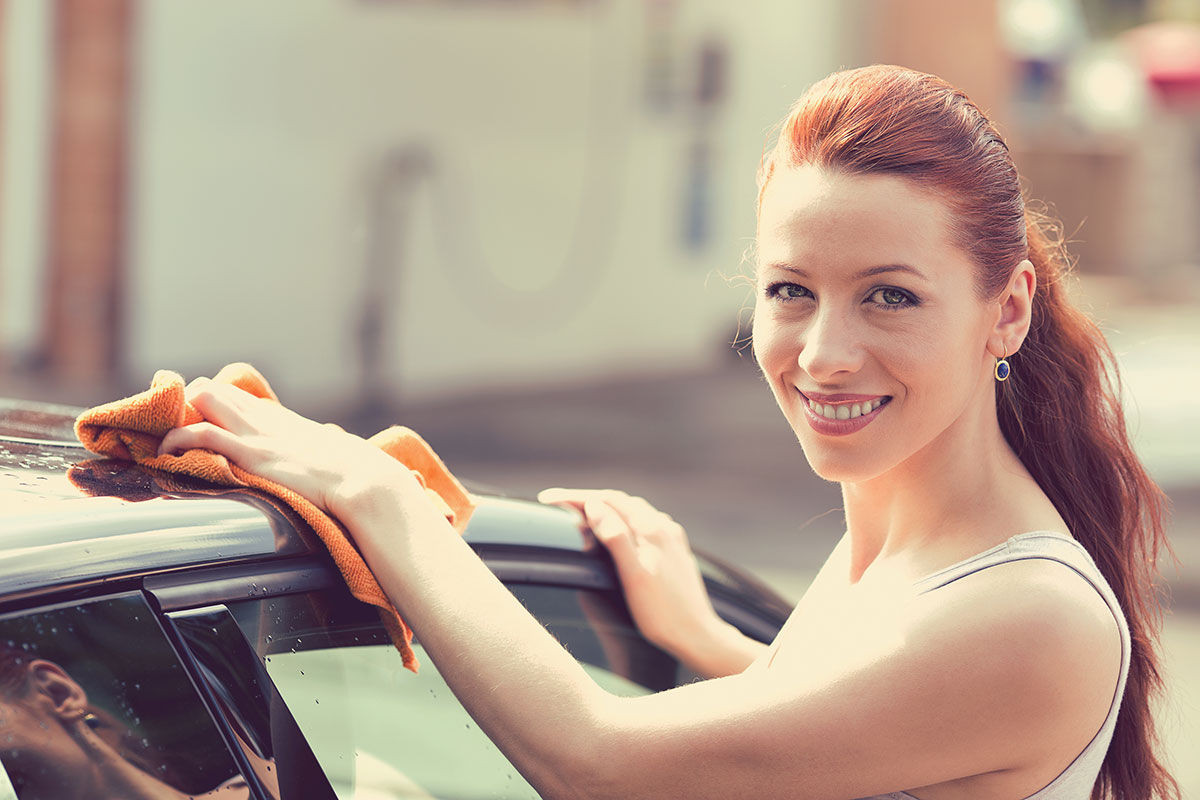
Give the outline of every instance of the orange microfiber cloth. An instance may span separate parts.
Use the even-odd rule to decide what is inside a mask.
[[[151,469],[199,478],[222,486],[259,489],[285,502],[310,525],[328,549],[354,597],[378,608],[380,616],[403,660],[404,666],[415,672],[418,664],[411,646],[412,634],[341,527],[306,499],[287,488],[243,470],[223,456],[204,449],[194,449],[177,456],[157,453],[162,438],[173,428],[203,421],[203,417],[185,398],[185,384],[180,374],[164,370],[157,372],[148,391],[90,409],[79,416],[75,428],[79,440],[88,450],[108,457],[131,460]],[[424,440],[408,428],[397,426],[380,432],[368,440],[410,468],[455,529],[462,533],[474,508],[473,499]],[[249,364],[235,363],[224,367],[213,380],[229,383],[259,397],[279,401],[263,376]]]

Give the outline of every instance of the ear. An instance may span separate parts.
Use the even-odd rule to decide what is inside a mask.
[[[86,694],[82,687],[77,683],[58,665],[46,660],[39,659],[31,662],[29,666],[29,673],[31,685],[44,699],[61,719],[68,720],[80,718],[87,712],[88,702]]]
[[[1007,286],[999,298],[999,314],[988,339],[987,347],[989,352],[998,359],[1006,356],[1011,356],[1018,351],[1027,335],[1031,322],[1032,301],[1035,293],[1037,280],[1035,268],[1029,260],[1023,260],[1015,268]]]

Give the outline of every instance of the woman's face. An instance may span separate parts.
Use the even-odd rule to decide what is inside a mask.
[[[947,440],[946,431],[968,425],[979,416],[968,412],[990,407],[992,358],[985,348],[989,328],[997,321],[998,306],[981,303],[974,294],[972,263],[950,240],[949,209],[926,190],[903,177],[887,175],[856,176],[805,166],[777,171],[764,190],[759,216],[757,286],[753,333],[755,356],[815,472],[830,481],[855,482],[870,480]]]

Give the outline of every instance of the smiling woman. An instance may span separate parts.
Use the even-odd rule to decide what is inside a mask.
[[[1163,539],[1163,497],[1131,450],[1115,388],[1119,383],[1112,354],[1097,326],[1067,302],[1062,283],[1071,265],[1051,222],[1026,205],[1007,146],[993,126],[964,94],[934,77],[887,66],[835,74],[808,90],[785,120],[776,148],[764,158],[759,176],[758,294],[754,330],[755,353],[778,401],[818,475],[842,482],[850,537],[850,575],[858,579],[909,540],[948,539],[949,508],[967,508],[966,529],[1000,532],[1035,525],[1069,533],[1089,554],[1117,597],[1133,637],[1125,692],[1113,699],[1121,717],[1095,784],[1096,798],[1177,796],[1178,789],[1154,752],[1155,738],[1148,698],[1162,688],[1154,644],[1158,620],[1152,568]],[[885,275],[896,285],[878,287],[871,278]]]
[[[760,172],[755,355],[814,472],[842,486],[848,529],[770,647],[751,641],[713,614],[681,526],[642,500],[615,491],[550,489],[540,499],[576,509],[613,558],[632,616],[643,635],[709,679],[641,697],[621,697],[598,684],[494,577],[450,527],[409,472],[362,440],[226,385],[202,380],[187,395],[206,422],[173,429],[161,442],[166,454],[204,446],[304,496],[343,522],[385,591],[412,626],[440,674],[478,724],[542,796],[592,798],[810,798],[894,800],[1141,800],[1179,797],[1176,784],[1158,759],[1150,703],[1159,688],[1153,568],[1162,539],[1162,496],[1132,452],[1116,395],[1112,358],[1101,334],[1062,294],[1067,257],[1026,205],[1006,145],[968,97],[937,78],[897,67],[871,67],[833,75],[812,87],[794,106]]]

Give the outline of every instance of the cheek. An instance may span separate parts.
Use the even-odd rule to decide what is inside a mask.
[[[908,377],[904,380],[915,394],[913,401],[916,406],[934,413],[939,409],[958,407],[974,387],[977,373],[977,361],[973,355],[971,338],[961,325],[953,325],[943,321],[902,337],[896,337],[891,363],[896,365],[897,373]]]
[[[766,312],[761,314],[756,310],[751,327],[752,347],[756,361],[765,372],[773,364],[777,365],[783,351],[783,340],[780,327]]]

